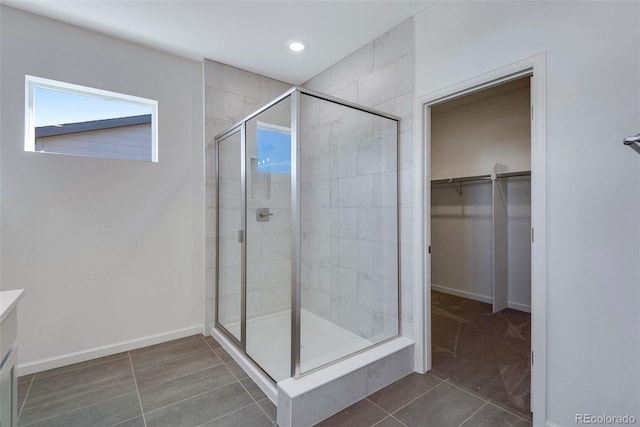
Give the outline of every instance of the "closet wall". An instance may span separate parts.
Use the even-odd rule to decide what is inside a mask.
[[[530,97],[529,78],[520,80],[443,104],[432,109],[431,122],[431,179],[439,179],[490,174],[496,162],[506,166],[508,172],[530,170]],[[431,187],[432,289],[491,303],[493,291],[492,264],[492,193],[490,180],[463,184],[461,195],[457,185],[440,185]],[[530,178],[509,178],[507,186],[508,242],[508,303],[511,308],[530,311],[530,226]]]

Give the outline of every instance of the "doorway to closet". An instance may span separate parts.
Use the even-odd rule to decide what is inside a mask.
[[[529,416],[531,409],[531,105],[531,77],[526,76],[432,106],[430,110],[431,183],[431,334],[432,368],[431,372],[523,415]]]

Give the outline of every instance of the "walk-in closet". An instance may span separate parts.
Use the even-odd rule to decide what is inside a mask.
[[[432,326],[432,372],[460,386],[481,394],[498,404],[528,416],[530,411],[531,297],[531,122],[530,77],[524,77],[439,104],[431,108],[431,260]]]

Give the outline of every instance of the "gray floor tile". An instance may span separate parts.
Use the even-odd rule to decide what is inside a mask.
[[[210,350],[204,352],[198,353],[163,363],[155,364],[149,367],[135,370],[135,374],[137,382],[139,388],[143,388],[156,385],[188,375],[194,374],[200,371],[217,366],[221,366],[223,363],[218,356]]]
[[[105,363],[109,363],[118,360],[129,359],[128,352],[123,352],[113,355],[111,355],[93,359],[86,361],[73,364],[37,373],[37,377],[40,379],[51,376],[59,375],[65,373],[76,370],[84,369],[97,366]]]
[[[246,378],[241,381],[242,384],[252,397],[254,400],[258,401],[263,399],[267,397],[264,393],[254,381],[250,378]]]
[[[320,423],[316,426],[323,427],[369,427],[381,420],[383,420],[388,414],[366,399],[363,399]]]
[[[232,357],[226,352],[227,351],[220,347],[214,349],[215,353],[219,356],[222,361],[226,363],[226,362],[233,361]]]
[[[134,370],[136,370],[150,366],[154,364],[166,362],[171,360],[206,351],[211,349],[200,334],[155,345],[132,351],[130,353],[133,364]]]
[[[276,424],[277,418],[277,408],[270,399],[266,398],[259,401],[258,400],[258,404],[266,414],[273,423]]]
[[[393,414],[397,418],[403,423],[410,427],[416,426],[423,427],[435,426],[436,427],[457,427],[486,402],[466,392],[447,383],[442,383],[403,408]]]
[[[388,416],[388,417],[384,419],[380,422],[374,425],[374,427],[404,427],[404,424],[403,424],[396,419],[391,416]]]
[[[121,423],[115,425],[112,427],[145,427],[145,425],[144,420],[142,416],[129,420],[125,421]]]
[[[213,349],[219,348],[222,346],[211,336],[205,336],[204,338],[208,345]]]
[[[139,389],[143,409],[145,413],[166,406],[207,391],[222,387],[236,382],[235,378],[226,366],[221,365],[157,385]]]
[[[38,374],[35,375],[29,394],[29,399],[37,399],[52,394],[65,394],[68,396],[85,393],[89,389],[96,387],[102,387],[121,382],[132,377],[131,367],[128,359],[118,359],[95,365],[90,365],[79,369],[67,370],[55,375],[51,375],[42,377]]]
[[[204,424],[202,427],[273,427],[273,423],[265,415],[255,402],[232,413]]]
[[[57,416],[36,422],[32,424],[26,424],[21,417],[19,420],[19,426],[48,427],[108,427],[141,415],[141,412],[137,393],[133,392],[124,394],[116,398],[105,401],[73,411],[67,412]]]
[[[34,376],[33,374],[18,378],[18,398],[17,396],[18,404],[18,411],[19,411],[26,397],[32,382]]]
[[[244,380],[242,379],[248,378],[248,376],[242,368],[234,361],[228,361],[230,362],[226,362],[226,365],[233,374],[238,380]]]
[[[145,415],[148,427],[179,427],[198,426],[228,414],[250,404],[253,400],[239,383],[236,382],[227,386],[205,393],[196,396],[167,407],[149,413]]]
[[[369,396],[368,399],[388,412],[392,413],[424,393],[441,383],[441,380],[429,374],[422,375],[417,373],[412,373]]]
[[[530,411],[527,415],[509,405],[505,404],[506,403],[500,402],[492,399],[491,398],[490,403],[500,408],[505,411],[517,416],[517,417],[522,418],[530,422],[531,424],[532,420],[532,415]]]
[[[130,393],[136,393],[136,389],[132,375],[120,381],[96,386],[92,384],[78,386],[67,392],[47,394],[36,398],[29,397],[25,403],[20,414],[20,421],[25,424],[29,424],[67,412],[76,410]]]
[[[531,423],[499,408],[491,404],[487,404],[479,411],[471,416],[467,421],[462,424],[462,427],[493,427],[497,426],[506,427],[530,427]]]

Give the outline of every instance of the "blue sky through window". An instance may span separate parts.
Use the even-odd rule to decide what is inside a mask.
[[[35,87],[35,127],[90,121],[133,116],[151,114],[150,107],[122,101],[111,100],[88,95],[56,90],[40,87]]]
[[[258,128],[257,132],[258,162],[258,170],[262,172],[269,172],[291,174],[291,138],[289,133],[282,132],[270,129],[262,128]]]

